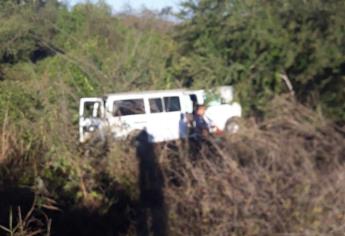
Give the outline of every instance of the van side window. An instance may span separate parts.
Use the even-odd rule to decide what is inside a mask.
[[[144,100],[142,99],[129,99],[127,100],[119,100],[114,102],[113,107],[113,115],[116,116],[124,116],[141,114],[145,114]]]
[[[167,112],[181,111],[180,100],[178,96],[175,96],[171,97],[164,97],[164,101],[165,109]]]
[[[149,98],[150,112],[152,113],[156,113],[163,112],[163,107],[161,98],[151,98],[150,100]]]

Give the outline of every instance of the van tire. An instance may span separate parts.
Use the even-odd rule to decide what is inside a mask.
[[[238,132],[240,128],[240,117],[232,117],[228,119],[226,123],[224,128],[224,132],[227,134],[233,134]]]

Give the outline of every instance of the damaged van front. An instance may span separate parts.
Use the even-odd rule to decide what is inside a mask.
[[[80,143],[84,143],[93,138],[98,138],[105,139],[105,130],[106,124],[105,126],[106,121],[105,116],[104,102],[102,98],[98,98],[94,97],[95,98],[84,98],[80,99],[79,114],[79,139]]]

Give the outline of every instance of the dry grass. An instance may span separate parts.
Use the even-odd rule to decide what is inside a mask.
[[[56,167],[57,159],[27,158],[42,156],[43,147],[39,145],[23,146],[21,140],[7,127],[2,129],[0,142],[2,159],[0,175],[11,180],[1,181],[4,186],[9,183],[14,183],[30,171],[35,170],[37,161],[45,169],[57,168],[51,175],[42,177],[49,192],[56,192],[61,188],[65,193],[53,196],[57,204],[75,195],[76,201],[72,208],[88,209],[93,212],[97,211],[109,224],[115,232],[119,226],[124,234],[132,235],[139,231],[138,226],[142,208],[147,213],[145,222],[154,228],[155,214],[160,218],[154,201],[159,200],[159,208],[167,212],[167,220],[161,221],[168,229],[169,235],[342,235],[345,230],[345,130],[325,121],[321,115],[311,111],[283,97],[272,102],[272,108],[263,122],[257,123],[250,119],[244,120],[240,133],[219,139],[209,139],[199,146],[192,143],[179,143],[153,146],[155,155],[149,162],[156,166],[151,170],[158,172],[151,175],[145,168],[136,149],[125,143],[115,143],[106,150],[101,148],[101,152],[78,156],[76,151],[70,151],[69,160],[61,158],[66,162]],[[144,182],[140,177],[145,175],[149,178]],[[161,180],[155,181],[151,176],[158,176]],[[66,179],[60,188],[57,183]],[[102,227],[93,231],[101,233]],[[9,178],[10,169],[13,177]],[[147,199],[151,193],[152,200]],[[54,228],[54,217],[51,226]]]
[[[11,149],[11,144],[13,141],[13,139],[9,130],[8,129],[8,116],[6,113],[4,119],[0,132],[0,163],[1,163],[10,155]]]
[[[9,209],[8,226],[0,225],[0,232],[2,233],[6,232],[6,235],[15,236],[29,236],[44,235],[48,236],[52,233],[50,232],[51,228],[51,220],[47,218],[45,214],[42,215],[45,217],[45,222],[35,216],[35,212],[37,212],[37,208],[36,201],[34,201],[30,210],[23,216],[22,211],[20,206],[17,207],[17,211],[14,213],[12,208]],[[13,217],[16,216],[16,218]]]
[[[170,151],[170,157],[162,162],[163,169],[166,176],[165,196],[169,207],[170,217],[170,230],[172,235],[332,235],[343,235],[345,228],[345,168],[344,164],[345,154],[345,144],[344,133],[339,132],[336,127],[328,124],[318,115],[301,106],[288,102],[284,99],[277,99],[272,107],[272,114],[261,124],[245,123],[241,133],[229,137],[224,141],[218,143],[213,140],[205,143],[204,150],[198,157],[190,156],[186,151],[183,156],[181,152],[173,154]]]
[[[272,109],[264,121],[256,124],[251,118],[243,122],[241,132],[221,139],[212,139],[205,141],[196,151],[192,143],[183,143],[160,145],[155,146],[155,161],[163,175],[164,184],[160,186],[164,196],[164,202],[168,210],[168,227],[169,235],[343,235],[345,228],[345,130],[328,123],[318,114],[284,97],[272,101]],[[117,143],[110,148],[108,156],[96,165],[101,168],[115,181],[129,192],[132,200],[140,202],[141,191],[147,191],[140,186],[140,162],[134,150],[124,143]],[[158,191],[153,180],[151,188],[152,194]],[[148,207],[155,209],[154,203]],[[137,224],[134,217],[132,224]],[[151,215],[151,221],[155,218]]]

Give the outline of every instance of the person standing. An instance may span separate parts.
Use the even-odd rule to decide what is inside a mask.
[[[194,114],[194,130],[197,137],[197,139],[204,138],[206,138],[209,134],[209,125],[205,116],[205,113],[206,109],[205,105],[198,105]]]

